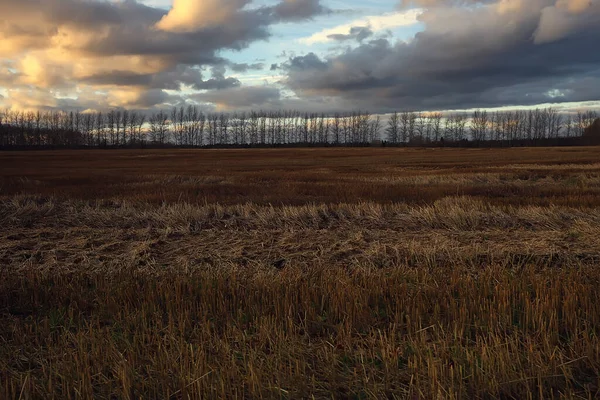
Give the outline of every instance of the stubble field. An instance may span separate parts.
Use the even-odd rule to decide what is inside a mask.
[[[600,147],[503,149],[309,149],[56,151],[0,153],[0,398],[345,398],[454,399],[595,398],[600,395]]]

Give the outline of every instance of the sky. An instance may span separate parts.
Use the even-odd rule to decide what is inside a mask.
[[[0,106],[18,109],[101,110],[116,108],[155,110],[193,104],[209,111],[292,109],[313,112],[368,110],[372,112],[454,110],[553,106],[564,109],[600,108],[600,0],[196,0],[1,0],[0,5]]]

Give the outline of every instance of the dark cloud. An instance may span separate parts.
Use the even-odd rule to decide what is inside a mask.
[[[349,34],[334,34],[328,35],[328,38],[334,40],[339,41],[356,40],[359,42],[361,42],[373,35],[373,31],[367,27],[351,27]]]
[[[155,89],[182,90],[182,86],[188,86],[198,90],[220,90],[228,88],[240,86],[241,82],[235,78],[225,76],[225,70],[224,66],[220,65],[212,68],[212,76],[209,80],[204,80],[202,71],[198,68],[186,66],[179,66],[173,70],[166,71],[156,74],[140,74],[128,71],[110,71],[84,77],[79,79],[79,81],[87,84],[103,86],[137,86]]]
[[[204,81],[199,81],[192,85],[194,89],[199,90],[221,90],[240,86],[242,84],[238,79],[225,77],[226,70],[224,65],[219,65],[212,67],[211,72],[212,76],[211,79]]]
[[[323,61],[315,54],[315,53],[311,52],[304,56],[293,57],[289,59],[288,63],[286,64],[286,68],[293,72],[302,73],[306,71],[312,71],[319,70],[326,71],[329,67],[328,63]]]
[[[133,101],[128,104],[136,107],[147,108],[152,107],[158,104],[163,104],[168,102],[174,100],[168,93],[163,90],[159,89],[152,89],[143,92]]]
[[[53,93],[75,91],[82,107],[120,106],[151,107],[185,101],[181,96],[170,96],[167,92],[188,88],[209,92],[196,95],[198,101],[214,101],[224,107],[290,107],[326,109],[359,108],[380,111],[399,109],[440,109],[540,103],[550,101],[580,101],[600,99],[600,55],[596,43],[600,33],[600,0],[404,0],[398,3],[399,8],[420,7],[426,8],[420,18],[424,30],[407,42],[394,42],[388,38],[374,39],[370,28],[353,27],[347,35],[330,35],[331,40],[346,41],[343,48],[329,49],[340,53],[323,58],[311,53],[297,58],[292,48],[282,54],[287,62],[269,65],[271,71],[282,69],[287,75],[284,84],[299,95],[301,99],[283,99],[279,90],[271,87],[243,87],[238,79],[227,76],[227,70],[239,73],[267,68],[269,64],[258,62],[244,64],[222,59],[223,50],[243,50],[253,42],[269,39],[272,24],[305,20],[317,15],[331,13],[319,0],[280,0],[272,6],[252,7],[251,0],[177,0],[174,11],[144,5],[135,0],[112,1],[98,0],[0,0],[0,85],[10,90],[3,102],[26,106],[73,107],[73,96],[56,98]]]
[[[231,78],[212,78],[208,80],[193,85],[193,88],[197,90],[221,90],[234,87],[237,87],[241,85],[241,83],[238,79],[229,77]]]
[[[543,0],[533,0],[529,3],[505,2],[483,7],[467,8],[457,6],[458,2],[452,7],[437,6],[427,10],[420,18],[426,27],[409,42],[393,43],[386,39],[372,40],[333,56],[322,59],[311,53],[305,56],[290,58],[285,64],[288,86],[301,96],[319,96],[332,98],[357,108],[385,111],[397,109],[444,109],[512,105],[527,105],[555,101],[580,101],[600,99],[600,54],[597,50],[597,39],[600,35],[600,2],[595,1],[582,13],[569,12],[569,18],[576,20],[544,37],[550,40],[537,40],[543,22],[542,13],[555,2]],[[513,4],[514,8],[503,9],[502,6]],[[568,12],[556,5],[558,12]]]
[[[285,21],[296,21],[309,19],[316,15],[322,14],[330,11],[321,5],[319,0],[283,0],[271,9],[275,19]]]
[[[264,69],[264,63],[260,62],[258,63],[254,63],[250,64],[246,63],[230,63],[229,66],[234,72],[243,73],[252,70],[260,70]]]
[[[103,86],[107,85],[126,86],[146,86],[150,85],[153,79],[153,74],[139,74],[129,71],[121,71],[115,70],[113,71],[105,71],[101,73],[89,75],[79,79],[79,81],[87,84]]]
[[[188,97],[196,102],[209,102],[214,103],[226,110],[233,109],[273,108],[281,108],[280,100],[281,96],[280,90],[274,87],[262,86],[245,86],[243,87],[231,88],[223,90],[197,94]]]

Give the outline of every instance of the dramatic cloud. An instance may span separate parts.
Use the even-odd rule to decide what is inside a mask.
[[[10,61],[11,66],[0,64],[0,82],[11,89],[4,102],[9,101],[15,107],[32,107],[41,102],[24,100],[20,93],[45,92],[49,106],[65,104],[49,99],[60,97],[76,99],[82,108],[96,104],[98,93],[108,102],[103,107],[152,106],[170,105],[164,102],[172,98],[163,90],[219,90],[241,86],[239,79],[226,76],[226,67],[237,73],[264,67],[260,65],[230,62],[218,55],[225,50],[242,50],[254,42],[269,39],[271,25],[281,22],[307,19],[324,11],[318,0],[283,0],[271,6],[253,6],[252,0],[174,0],[170,10],[145,5],[135,0],[109,2],[102,0],[1,0],[0,5],[0,53],[4,61]],[[211,71],[210,79],[203,79],[203,72],[208,67]]]
[[[322,59],[312,53],[305,56],[290,58],[286,64],[288,86],[301,96],[324,96],[357,107],[381,110],[408,109],[439,109],[534,104],[555,101],[580,101],[600,99],[600,54],[597,50],[597,41],[600,34],[600,1],[501,0],[495,1],[412,1],[402,6],[425,7],[419,18],[425,28],[411,40],[392,42],[386,39],[373,40]]]
[[[534,36],[535,42],[539,44],[559,40],[570,35],[570,34],[598,24],[598,18],[600,15],[598,8],[598,2],[594,1],[596,7],[592,8],[592,0],[560,0],[554,5],[543,8],[539,24]]]
[[[2,107],[104,109],[113,107],[166,108],[191,102],[212,103],[222,109],[294,107],[320,111],[362,108],[375,112],[403,109],[441,109],[600,100],[600,55],[596,43],[600,33],[600,0],[396,0],[368,2],[369,12],[356,0],[343,1],[323,0],[0,0],[0,102]],[[340,6],[350,11],[342,13],[333,9]]]

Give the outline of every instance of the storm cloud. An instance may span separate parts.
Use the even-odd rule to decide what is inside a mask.
[[[552,102],[574,102],[600,99],[600,55],[596,43],[600,33],[600,0],[390,0],[388,11],[333,26],[303,24],[306,37],[282,38],[273,34],[273,26],[285,26],[289,34],[295,25],[319,16],[338,16],[326,0],[274,0],[266,4],[257,0],[172,0],[165,9],[145,4],[140,0],[4,0],[0,1],[0,105],[21,108],[63,108],[96,109],[118,107],[163,108],[187,102],[210,103],[222,109],[275,108],[298,108],[317,111],[365,109],[375,112],[528,105]],[[280,58],[251,53],[245,59],[232,56],[260,41],[281,40],[272,46],[290,57]],[[398,36],[390,32],[394,29],[406,29],[411,33]]]
[[[358,107],[387,111],[402,109],[426,110],[537,104],[547,102],[600,100],[600,54],[597,50],[597,39],[600,35],[600,0],[570,1],[529,0],[465,1],[429,1],[402,2],[401,7],[412,6],[426,7],[419,18],[424,27],[412,40],[395,42],[382,38],[369,41],[327,57],[319,57],[312,53],[303,56],[290,58],[285,65],[287,73],[286,84],[302,96],[323,96]]]

